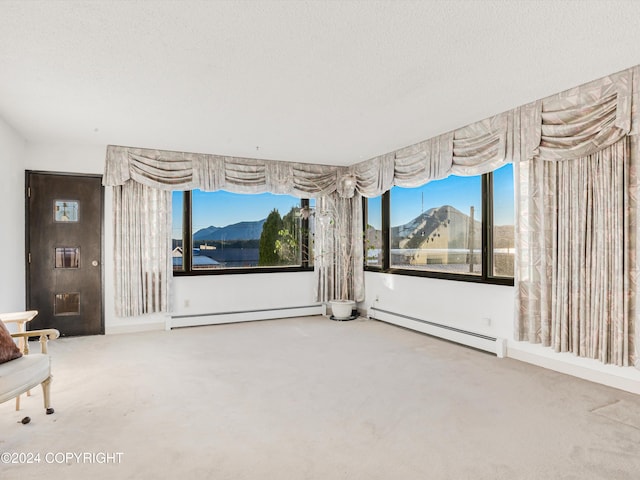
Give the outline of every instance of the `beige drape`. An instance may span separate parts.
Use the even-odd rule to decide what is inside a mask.
[[[427,140],[372,159],[357,163],[350,168],[356,182],[356,189],[363,197],[374,197],[380,195],[394,186],[413,188],[423,185],[430,181],[445,178],[450,175],[471,176],[487,173],[513,161],[514,148],[519,148],[519,139],[513,140],[519,133],[519,112],[513,110]]]
[[[301,198],[318,196],[336,191],[341,177],[351,177],[346,167],[341,167],[223,156],[114,146],[108,146],[105,173],[103,184],[112,186],[121,185],[130,180],[161,190],[186,190],[197,189],[208,191],[224,190],[239,193],[263,193],[288,194]]]
[[[638,119],[639,71],[636,67],[521,107],[520,160],[516,165],[516,306],[515,339],[544,344],[560,352],[568,352],[622,366],[638,363],[637,316],[637,227],[638,223],[637,188],[638,149],[637,145]]]
[[[518,320],[516,324],[517,339],[544,344],[559,352],[568,352],[622,366],[630,365],[634,344],[635,297],[629,294],[636,290],[635,237],[629,236],[630,224],[629,192],[631,181],[629,169],[631,161],[628,136],[586,157],[562,161],[532,160],[521,167],[520,179],[527,182],[528,195],[520,199],[529,213],[519,233],[518,252]]]

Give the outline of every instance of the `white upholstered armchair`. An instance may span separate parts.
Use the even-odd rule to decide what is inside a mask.
[[[16,318],[23,319],[36,312],[17,312],[8,314],[0,314],[0,403],[16,398],[40,384],[42,387],[44,399],[44,406],[48,415],[55,412],[50,403],[51,363],[47,348],[47,340],[58,338],[59,332],[54,329],[48,329],[10,333],[3,322],[17,323]],[[32,337],[40,337],[41,353],[30,353],[28,339]],[[14,339],[18,339],[21,349],[15,344]],[[15,409],[19,409],[18,401]]]

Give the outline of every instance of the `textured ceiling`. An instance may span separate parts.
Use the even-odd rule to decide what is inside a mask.
[[[640,2],[624,1],[272,1],[50,1],[0,0],[0,116],[31,143],[109,144],[331,164],[349,164],[405,146],[560,91],[640,63]]]

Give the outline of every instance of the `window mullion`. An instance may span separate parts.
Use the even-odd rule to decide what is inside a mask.
[[[482,176],[482,254],[482,278],[487,279],[493,276],[493,237],[492,233],[493,229],[493,178],[492,173],[487,173]]]
[[[387,272],[390,267],[390,260],[391,256],[390,251],[390,191],[388,190],[382,194],[382,223],[381,227],[382,229],[382,243],[381,247],[383,256],[382,261],[382,271]]]
[[[362,226],[363,256],[362,260],[363,264],[363,268],[367,268],[367,257],[368,253],[367,248],[367,228],[369,219],[368,206],[368,198],[362,197],[361,202],[362,200]]]
[[[192,241],[192,191],[185,191],[183,199],[183,268],[185,273],[192,273],[192,254],[193,250]]]
[[[300,224],[301,232],[300,241],[301,261],[301,265],[304,269],[309,267],[310,250],[309,237],[309,218],[301,217],[301,226]],[[301,201],[301,209],[308,209],[310,204],[309,199],[304,199],[304,197]]]

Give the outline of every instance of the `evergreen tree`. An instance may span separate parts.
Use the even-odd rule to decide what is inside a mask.
[[[283,265],[297,265],[301,263],[300,250],[300,242],[301,238],[300,219],[296,214],[298,210],[296,207],[292,207],[290,211],[283,217],[283,227],[278,233],[278,239],[276,242],[276,249],[280,257],[280,263]]]
[[[277,209],[274,209],[268,216],[263,226],[259,243],[259,255],[258,266],[275,266],[280,264],[280,257],[276,251],[276,242],[278,239],[279,231],[283,229],[283,221]]]

